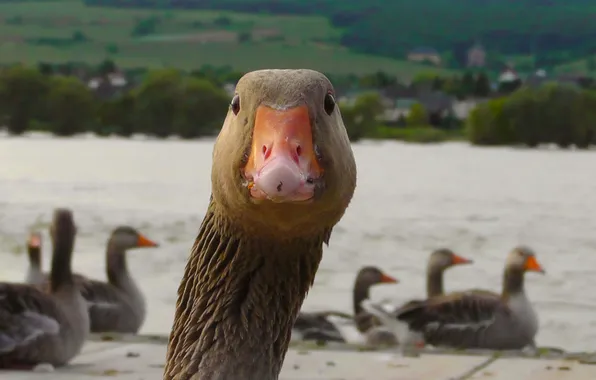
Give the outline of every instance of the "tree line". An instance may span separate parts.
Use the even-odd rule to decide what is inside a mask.
[[[467,120],[467,134],[470,141],[477,145],[508,145],[523,144],[530,147],[534,147],[540,144],[553,143],[561,147],[568,147],[572,145],[581,148],[586,148],[596,143],[596,91],[583,89],[574,86],[550,83],[537,88],[523,86],[509,96],[496,98],[481,104],[472,111]]]
[[[190,138],[217,134],[229,106],[230,96],[221,87],[221,81],[230,78],[230,73],[225,70],[216,75],[217,70],[205,70],[186,73],[173,69],[152,70],[145,72],[139,84],[108,97],[101,96],[98,90],[93,90],[82,80],[75,76],[76,70],[60,65],[53,67],[47,64],[41,64],[36,67],[16,65],[0,69],[0,126],[5,126],[10,134],[17,135],[30,131],[46,131],[58,136],[71,136],[78,133],[91,132],[101,136],[113,134],[126,137],[139,133],[162,138],[173,135]],[[350,138],[355,141],[365,137],[378,137],[378,128],[384,122],[378,118],[384,109],[381,97],[377,91],[365,92],[351,104],[342,103],[342,112]],[[417,107],[409,118],[403,120],[403,127],[428,125],[428,118],[424,110]],[[112,61],[104,61],[96,70],[100,78],[106,78],[117,70]]]
[[[131,69],[124,76],[136,84],[103,94],[102,88],[90,88],[87,81],[80,79],[81,73],[107,81],[109,76],[120,71],[112,60],[106,60],[95,67],[73,63],[57,64],[41,63],[36,66],[15,65],[0,69],[0,124],[16,135],[29,131],[45,131],[60,136],[69,136],[80,133],[91,132],[101,135],[131,136],[134,132],[157,137],[177,136],[191,138],[216,134],[228,108],[230,97],[222,88],[225,83],[235,84],[242,74],[227,68],[204,67],[187,73],[173,69],[151,70]],[[421,86],[429,88],[451,90],[460,95],[485,95],[489,90],[488,80],[484,74],[465,74],[461,77],[441,78],[430,75],[420,75],[410,85],[400,84],[396,77],[379,72],[360,77],[330,75],[339,92],[339,97],[347,91],[356,90],[361,94],[351,101],[341,103],[342,113],[350,138],[354,141],[364,138],[400,138],[395,133],[398,128],[424,128],[423,134],[435,139],[440,137],[431,127],[431,117],[420,103],[413,104],[409,117],[403,116],[396,120],[391,128],[384,128],[389,122],[381,118],[385,108],[380,92],[397,85],[409,90]],[[441,119],[435,127],[447,130],[458,124],[449,119]]]
[[[16,65],[0,70],[0,125],[5,125],[11,134],[21,134],[27,131],[38,130],[47,131],[59,136],[70,136],[78,133],[93,132],[99,135],[114,134],[124,136],[140,133],[158,137],[165,137],[174,134],[184,138],[190,138],[217,133],[229,103],[229,96],[224,90],[208,79],[186,74],[175,69],[168,69],[149,71],[139,85],[107,99],[101,97],[85,83],[75,76],[44,74],[39,68]]]
[[[205,68],[188,73],[173,69],[143,71],[136,84],[106,97],[75,75],[76,69],[67,65],[54,66],[42,63],[36,67],[16,65],[0,69],[0,126],[5,126],[11,134],[21,134],[28,131],[46,131],[59,136],[69,136],[80,133],[93,132],[99,135],[114,134],[127,137],[137,133],[158,137],[177,136],[191,138],[217,134],[229,105],[230,95],[222,89],[222,84],[236,81],[242,74],[225,69]],[[563,147],[571,146],[586,147],[596,143],[596,91],[590,83],[583,87],[550,83],[539,87],[515,86],[480,104],[471,113],[465,122],[465,131],[469,140],[476,145],[498,145],[555,143]],[[358,97],[340,103],[341,112],[351,140],[356,141],[363,138],[394,138],[415,141],[440,141],[448,138],[452,132],[461,130],[462,122],[450,114],[437,120],[418,102],[413,103],[408,112],[392,123],[383,118],[386,106],[379,90],[397,84],[396,79],[381,72],[358,78],[342,77],[346,84],[356,82],[363,90]],[[448,78],[422,75],[415,79],[409,86],[424,85],[445,90],[454,89],[461,94],[469,92],[470,96],[485,97],[491,90],[485,75],[466,73],[460,77]],[[96,74],[105,77],[118,71],[113,62],[105,61],[96,68]]]

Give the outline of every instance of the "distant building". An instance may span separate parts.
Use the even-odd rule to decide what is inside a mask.
[[[500,82],[513,82],[519,79],[519,75],[518,74],[513,68],[509,67],[506,67],[500,74],[498,80]]]
[[[486,67],[486,52],[483,46],[477,43],[471,47],[468,51],[467,56],[467,67]]]
[[[414,62],[430,62],[436,65],[441,65],[441,57],[435,49],[428,47],[419,47],[410,51],[407,56],[407,60]]]
[[[110,73],[104,76],[93,77],[88,80],[87,83],[88,88],[92,90],[100,99],[109,99],[132,88],[133,84],[129,81],[123,73],[119,72],[113,72],[115,73]]]
[[[234,83],[225,83],[223,87],[224,91],[226,92],[228,96],[233,97],[235,94],[236,84]]]
[[[533,73],[527,76],[524,82],[525,85],[532,87],[538,87],[551,79],[547,77],[547,72],[543,69],[538,69]]]
[[[89,88],[94,90],[107,83],[108,84],[113,87],[119,87],[117,88],[125,87],[128,83],[128,82],[124,74],[119,72],[109,73],[104,77],[100,76],[91,78],[87,84]]]

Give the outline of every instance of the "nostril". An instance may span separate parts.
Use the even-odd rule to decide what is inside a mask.
[[[262,153],[265,159],[267,159],[269,156],[271,152],[267,145],[263,145],[262,148]]]
[[[299,144],[296,148],[296,153],[298,157],[300,157],[302,152],[301,146]]]

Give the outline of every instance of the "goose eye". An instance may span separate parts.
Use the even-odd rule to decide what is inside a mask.
[[[336,103],[335,99],[331,93],[327,93],[324,100],[324,107],[325,111],[329,116],[333,113]]]
[[[231,108],[235,115],[236,115],[239,113],[240,109],[240,100],[239,95],[235,95],[232,100],[230,104]]]

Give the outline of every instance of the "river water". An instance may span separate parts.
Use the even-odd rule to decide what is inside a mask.
[[[392,298],[403,300],[424,295],[424,268],[431,249],[444,246],[476,261],[473,266],[452,269],[446,275],[446,290],[480,287],[499,291],[504,257],[514,245],[522,243],[533,247],[547,272],[544,276],[532,273],[527,274],[527,291],[539,314],[541,326],[537,341],[539,345],[552,345],[574,350],[594,349],[596,338],[596,214],[596,153],[588,151],[528,150],[508,148],[474,148],[462,143],[434,145],[415,145],[390,142],[365,142],[353,145],[358,168],[358,185],[355,196],[345,216],[335,229],[316,278],[316,282],[303,306],[305,310],[330,309],[351,311],[351,288],[355,274],[362,265],[377,265],[400,280],[400,284],[379,286],[373,289],[372,299]],[[162,243],[161,248],[130,251],[130,267],[148,299],[149,316],[141,332],[167,334],[173,318],[177,289],[187,257],[209,199],[212,141],[171,141],[82,138],[64,139],[34,136],[19,138],[0,138],[0,231],[0,279],[14,281],[23,280],[27,262],[23,247],[27,232],[32,227],[46,228],[54,207],[67,206],[73,209],[79,232],[74,267],[77,272],[104,279],[104,249],[109,233],[117,225],[130,224],[152,239]],[[49,265],[49,238],[45,228],[44,267]]]

